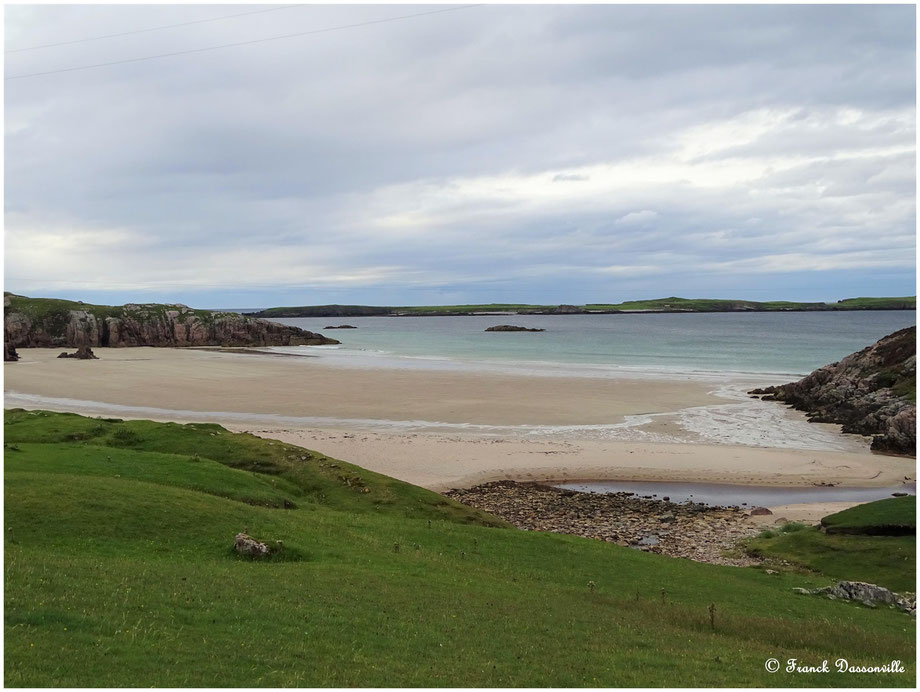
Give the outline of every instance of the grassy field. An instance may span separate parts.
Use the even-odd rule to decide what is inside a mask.
[[[775,567],[782,569],[782,561],[809,570],[842,580],[861,581],[878,584],[900,593],[916,591],[916,536],[880,536],[825,534],[816,527],[803,527],[799,530],[785,532],[769,531],[749,541],[747,546],[750,553],[764,558]]]
[[[916,309],[916,296],[906,296],[904,297],[865,297],[853,298],[841,300],[833,305],[845,309],[889,309],[893,308],[898,309]]]
[[[841,533],[875,535],[903,535],[916,533],[916,496],[901,496],[859,505],[823,518],[821,524],[827,533]]]
[[[826,309],[826,304],[819,303],[785,302],[781,301],[767,302],[715,299],[688,299],[676,297],[669,297],[660,299],[629,301],[617,304],[592,304],[584,306],[590,310],[616,310],[629,311],[633,310],[650,311],[665,311],[678,312],[682,311],[703,312],[742,311],[748,310],[755,311]]]
[[[159,323],[163,329],[162,338],[168,342],[170,330],[167,313],[173,312],[175,323],[184,324],[193,318],[206,329],[220,319],[245,322],[250,319],[235,314],[189,309],[177,310],[176,305],[162,304],[142,304],[119,306],[98,305],[69,300],[27,297],[6,292],[4,296],[6,302],[4,314],[17,313],[30,325],[27,336],[37,337],[36,344],[42,344],[42,335],[48,339],[45,343],[74,343],[67,335],[70,330],[96,335],[98,328],[102,346],[109,346],[108,329],[105,325],[108,318],[143,323]],[[30,343],[19,343],[18,346],[37,345]],[[75,318],[73,313],[86,313]],[[88,343],[93,344],[94,336]]]
[[[19,686],[914,686],[914,621],[900,612],[791,594],[794,586],[814,587],[832,583],[827,576],[720,567],[664,557],[571,536],[518,531],[493,518],[441,496],[304,449],[227,431],[215,425],[184,425],[92,419],[74,415],[14,410],[5,415],[5,684]],[[898,658],[906,664],[906,674],[770,674],[763,665],[769,657],[815,665],[844,656],[852,664],[879,665]],[[231,551],[234,534],[243,530],[263,541],[284,541],[275,561],[257,562],[239,558]]]
[[[126,314],[125,306],[109,306],[59,299],[26,297],[6,292],[4,295],[10,304],[5,307],[5,311],[17,312],[27,316],[32,322],[45,322],[51,325],[57,325],[62,329],[67,322],[71,311],[84,311],[103,321],[106,317],[124,318]],[[161,314],[176,307],[174,305],[162,304],[138,304],[140,309],[136,315],[141,316]],[[212,320],[214,312],[207,310],[191,310],[178,316],[179,321],[184,321],[189,315],[194,315],[204,320]]]

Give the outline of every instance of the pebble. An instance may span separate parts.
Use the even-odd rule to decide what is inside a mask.
[[[443,494],[460,502],[499,516],[518,528],[576,535],[632,547],[651,552],[719,565],[748,566],[759,564],[759,560],[747,555],[727,557],[722,553],[734,548],[740,540],[756,535],[760,529],[745,521],[745,513],[736,508],[708,506],[692,502],[680,504],[660,499],[644,499],[628,493],[583,493],[541,484],[498,481],[466,489],[454,489]]]

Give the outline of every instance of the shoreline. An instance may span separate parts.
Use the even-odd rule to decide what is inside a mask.
[[[22,349],[23,360],[5,365],[5,407],[74,411],[81,414],[189,422],[207,422],[299,445],[438,492],[502,480],[527,482],[622,481],[696,483],[801,488],[829,482],[842,487],[887,487],[915,477],[915,459],[871,454],[864,439],[840,435],[838,426],[807,423],[803,414],[775,404],[717,394],[713,382],[515,376],[429,371],[338,368],[320,358],[279,358],[271,352],[238,354],[199,349],[98,349],[99,361],[57,359],[58,349]],[[732,424],[762,446],[726,444]],[[764,440],[749,432],[760,423]]]

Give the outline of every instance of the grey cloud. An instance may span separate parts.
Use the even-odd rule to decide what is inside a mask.
[[[134,235],[146,258],[123,263],[170,273],[178,247],[191,268],[218,248],[283,247],[299,262],[314,256],[333,274],[356,274],[379,267],[404,267],[407,286],[421,274],[467,285],[501,276],[526,277],[558,264],[560,276],[623,262],[684,268],[720,251],[726,262],[775,253],[779,239],[830,253],[821,229],[900,244],[913,221],[914,8],[909,6],[490,6],[220,51],[6,82],[7,229],[22,234],[36,228],[119,229]],[[311,6],[272,14],[7,56],[7,75],[206,46],[421,11],[426,7]],[[802,156],[813,160],[766,173],[749,183],[701,187],[671,179],[628,190],[585,170],[593,165],[675,161],[681,138],[695,126],[732,121],[760,108],[786,113],[787,120],[750,141],[697,155],[687,163],[700,166]],[[245,11],[241,6],[10,6],[6,18],[8,48]],[[544,203],[542,190],[507,198],[464,182],[544,175],[568,194],[598,185],[593,197]],[[392,191],[400,184],[445,191],[425,229],[383,227],[380,218],[424,211],[420,193]],[[8,274],[55,281],[51,258],[26,267],[20,254],[8,253]],[[858,127],[826,120],[839,108],[879,115]],[[209,281],[228,285],[249,280],[229,258]],[[615,221],[645,209],[658,212],[635,227]],[[126,251],[111,248],[97,256],[117,265]],[[388,275],[390,290],[399,293],[399,275]],[[763,220],[755,229],[744,225],[752,215]]]

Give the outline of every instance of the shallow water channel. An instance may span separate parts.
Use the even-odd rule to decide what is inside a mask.
[[[790,504],[825,502],[867,502],[891,497],[895,493],[916,494],[916,484],[913,482],[891,487],[860,488],[856,487],[785,487],[751,486],[705,483],[640,482],[626,481],[572,481],[553,485],[557,487],[583,492],[606,493],[629,492],[641,497],[664,499],[677,503],[690,501],[715,506],[772,506]]]

